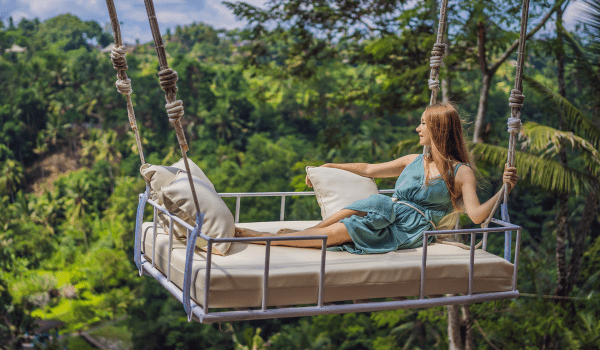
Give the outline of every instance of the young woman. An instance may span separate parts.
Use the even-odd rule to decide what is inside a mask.
[[[471,167],[465,142],[463,138],[463,130],[460,117],[454,107],[448,104],[438,104],[427,107],[421,118],[421,123],[417,128],[421,145],[429,147],[430,151],[427,155],[408,155],[389,162],[377,164],[356,163],[342,164],[326,164],[322,166],[346,170],[359,175],[373,178],[394,177],[398,176],[393,197],[377,194],[362,200],[357,201],[313,227],[302,231],[280,230],[278,236],[328,235],[327,250],[346,250],[356,254],[380,253],[422,246],[423,231],[435,229],[435,225],[446,215],[459,206],[457,204],[461,198],[466,212],[474,223],[482,223],[492,210],[498,194],[483,204],[480,203],[476,193],[476,177]],[[274,241],[270,244],[298,247],[321,248],[322,240],[308,240],[306,241]],[[516,185],[518,178],[515,167],[505,168],[503,182],[509,184],[509,191]],[[264,237],[272,234],[247,229],[236,228],[236,237]],[[308,186],[313,187],[307,175],[306,182]]]

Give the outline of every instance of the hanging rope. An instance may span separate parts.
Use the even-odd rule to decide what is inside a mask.
[[[511,108],[511,115],[508,119],[507,125],[510,136],[509,141],[507,161],[507,167],[514,167],[515,159],[515,149],[517,138],[521,128],[521,111],[525,96],[522,94],[523,88],[522,80],[525,55],[525,47],[529,7],[529,0],[524,0],[523,4],[517,58],[517,62],[514,89],[510,90],[509,105]],[[504,183],[497,200],[487,219],[482,223],[482,227],[487,227],[502,200],[501,211],[502,221],[510,222],[508,211],[508,184]],[[505,231],[505,259],[510,261],[512,231]],[[487,244],[487,234],[484,234],[484,250]]]
[[[428,82],[429,88],[431,92],[430,106],[437,102],[437,94],[440,88],[439,75],[439,70],[443,63],[443,57],[446,50],[446,45],[444,42],[444,35],[446,30],[447,18],[447,8],[448,0],[443,0],[440,9],[440,14],[437,37],[436,41],[431,52],[430,65],[430,76]]]
[[[165,92],[166,105],[169,121],[175,129],[187,174],[195,206],[197,213],[200,213],[199,205],[189,166],[188,158],[186,153],[189,149],[181,124],[180,119],[184,114],[183,102],[176,99],[176,93],[178,89],[176,85],[178,78],[177,72],[170,68],[167,62],[166,55],[155,12],[154,6],[152,0],[145,0],[145,5],[155,45],[155,49],[159,60],[160,70],[158,74],[161,87]]]
[[[439,70],[443,63],[443,57],[446,50],[446,46],[444,42],[444,35],[446,30],[447,14],[447,8],[448,0],[443,0],[440,8],[440,12],[437,38],[435,43],[431,52],[430,65],[431,68],[428,83],[429,88],[431,91],[430,105],[437,103],[437,94],[440,88],[439,75]],[[423,155],[428,156],[431,151],[430,146],[423,146]]]
[[[114,44],[115,46],[111,52],[111,59],[115,70],[117,70],[117,78],[116,87],[118,92],[126,96],[127,104],[127,108],[129,121],[132,129],[135,135],[138,152],[142,165],[145,165],[145,160],[140,137],[131,98],[132,91],[131,84],[131,80],[127,76],[126,71],[128,67],[125,56],[126,56],[126,47],[122,42],[119,24],[115,7],[113,0],[106,0],[112,27],[114,38]],[[149,184],[146,180],[146,185],[149,186]]]

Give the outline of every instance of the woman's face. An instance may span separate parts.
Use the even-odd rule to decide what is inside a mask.
[[[419,141],[420,145],[425,146],[431,146],[431,136],[426,124],[425,116],[421,116],[421,123],[416,129],[419,135]]]

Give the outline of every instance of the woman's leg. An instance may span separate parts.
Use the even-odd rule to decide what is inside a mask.
[[[347,209],[343,209],[328,218],[322,221],[318,224],[310,228],[323,228],[331,225],[338,222],[342,219],[347,218],[353,215],[364,217],[367,213],[362,211],[358,211]],[[298,232],[300,230],[289,229],[285,228],[279,230],[276,234],[281,234],[294,232]]]
[[[328,235],[327,243],[327,247],[353,242],[344,224],[336,222],[336,223],[320,228],[314,227],[301,231],[278,234],[273,234],[238,228],[235,229],[235,237],[284,237],[303,236],[324,235]],[[300,241],[272,241],[271,245],[312,248],[322,248],[322,240],[302,240]],[[260,242],[251,242],[257,244],[265,244],[265,241]]]

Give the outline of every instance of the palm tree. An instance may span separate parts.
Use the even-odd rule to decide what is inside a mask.
[[[67,209],[67,216],[71,218],[71,225],[74,225],[84,219],[90,208],[90,203],[85,199],[89,197],[89,183],[86,183],[83,178],[80,178],[75,181],[75,185],[67,189],[67,198],[65,201],[65,206]],[[87,250],[88,246],[87,235],[85,228],[82,227],[84,240]]]
[[[14,195],[19,185],[23,184],[24,178],[22,165],[17,161],[13,159],[7,159],[3,165],[0,176],[0,191],[8,193],[11,199],[11,202],[14,202]]]

